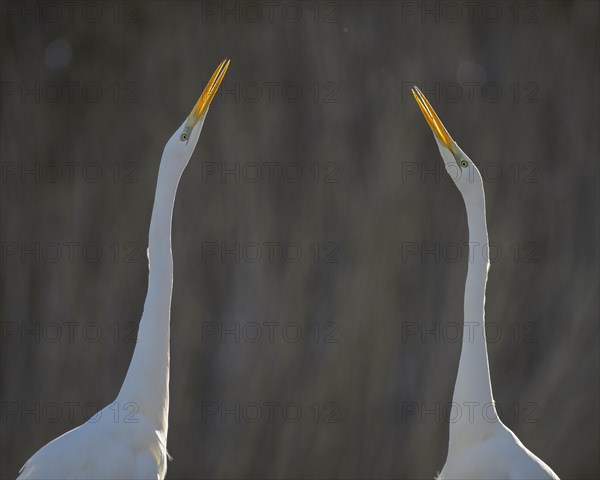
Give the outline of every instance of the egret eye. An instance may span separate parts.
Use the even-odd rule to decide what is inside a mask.
[[[181,141],[187,141],[188,137],[189,136],[185,133],[182,133],[180,137]]]
[[[463,158],[460,162],[460,164],[462,168],[466,168],[468,166],[468,162],[465,160]]]

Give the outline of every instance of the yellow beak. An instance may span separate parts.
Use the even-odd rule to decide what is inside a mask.
[[[427,122],[437,139],[445,146],[452,151],[455,142],[450,135],[437,115],[433,108],[424,95],[416,85],[412,90],[412,92]]]
[[[225,58],[216,69],[212,75],[209,81],[189,116],[193,118],[196,122],[209,107],[215,96],[227,70],[230,63],[229,59]]]

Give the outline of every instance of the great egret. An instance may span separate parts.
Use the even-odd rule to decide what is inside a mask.
[[[173,263],[171,249],[171,230],[173,207],[179,180],[192,155],[199,138],[207,112],[229,66],[229,60],[225,58],[216,69],[189,116],[166,143],[161,159],[150,226],[148,255],[150,272],[147,293],[133,357],[121,389],[116,400],[82,425],[66,433],[47,444],[35,453],[21,469],[19,479],[164,479],[167,467],[167,438],[169,405],[170,313],[173,278]]]
[[[475,255],[470,248],[464,299],[464,325],[470,327],[463,330],[462,349],[453,397],[453,406],[460,415],[450,423],[448,452],[446,462],[438,479],[551,479],[558,480],[558,476],[545,463],[526,448],[512,431],[503,424],[498,416],[492,394],[484,324],[485,295],[489,261],[482,255]],[[466,205],[470,245],[488,246],[484,191],[482,178],[478,169],[452,138],[421,91],[415,86],[412,92],[426,120],[432,131],[447,170],[460,192]]]

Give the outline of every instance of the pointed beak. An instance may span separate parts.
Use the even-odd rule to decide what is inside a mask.
[[[215,96],[227,70],[231,61],[226,58],[219,65],[214,72],[191,112],[188,118],[189,123],[193,126],[208,109]]]
[[[412,90],[412,92],[428,124],[439,142],[451,151],[454,152],[455,143],[439,118],[433,108],[424,95],[416,85]]]

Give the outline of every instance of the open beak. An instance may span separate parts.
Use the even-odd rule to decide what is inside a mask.
[[[200,96],[188,118],[189,123],[193,126],[208,109],[216,94],[230,63],[229,59],[225,58],[219,65],[214,72],[204,90]]]
[[[417,86],[413,87],[412,92],[427,122],[434,134],[441,144],[442,144],[451,151],[454,152],[455,143],[437,115],[433,108],[424,95]]]

